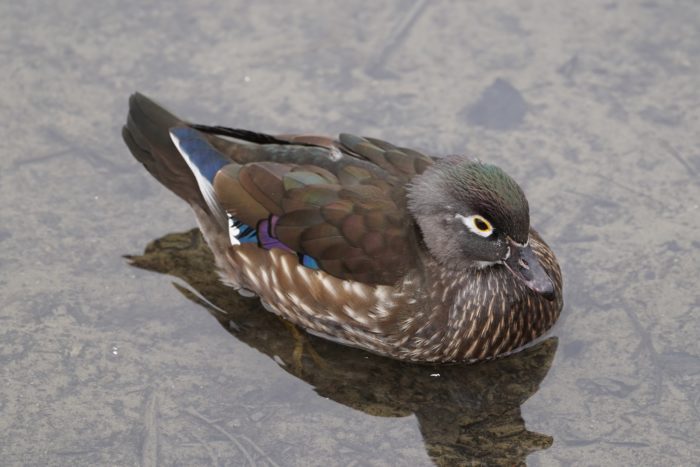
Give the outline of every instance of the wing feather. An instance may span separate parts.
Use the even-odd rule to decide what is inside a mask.
[[[223,207],[246,224],[256,226],[259,222],[269,219],[268,225],[274,225],[272,236],[290,249],[314,259],[321,269],[335,277],[377,285],[392,285],[416,264],[418,246],[413,221],[406,207],[405,184],[429,158],[417,152],[403,149],[378,140],[341,134],[336,146],[294,146],[295,137],[287,137],[291,144],[280,147],[276,142],[284,137],[267,138],[255,136],[258,146],[248,151],[248,156],[223,168],[215,178],[214,187]],[[284,162],[281,149],[298,157]],[[300,140],[307,144],[313,141],[329,145],[328,140],[311,139]],[[330,153],[340,150],[346,155],[340,159]]]

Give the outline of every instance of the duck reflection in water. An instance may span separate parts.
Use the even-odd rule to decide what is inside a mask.
[[[176,284],[176,288],[188,298],[206,308],[234,337],[274,359],[282,369],[312,385],[318,394],[344,405],[374,416],[401,417],[415,414],[429,455],[438,465],[456,465],[472,462],[515,465],[523,463],[530,453],[551,447],[552,437],[526,430],[520,406],[535,393],[550,368],[557,346],[557,338],[550,338],[511,356],[493,361],[472,365],[424,365],[405,363],[336,344],[307,334],[273,314],[265,312],[257,299],[240,297],[219,281],[213,266],[213,257],[197,228],[186,232],[169,234],[150,243],[142,256],[127,256],[133,266],[178,277],[188,284],[192,289]]]

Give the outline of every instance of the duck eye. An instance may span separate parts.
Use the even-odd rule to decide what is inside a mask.
[[[480,230],[478,231],[484,232],[489,231],[490,227],[487,222],[480,218],[475,218],[474,221],[474,225]]]
[[[490,222],[483,217],[479,215],[472,215],[466,217],[458,214],[457,216],[471,232],[483,237],[489,237],[493,232],[493,228]]]

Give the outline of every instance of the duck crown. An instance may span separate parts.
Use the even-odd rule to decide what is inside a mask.
[[[458,215],[465,216],[476,214],[488,220],[493,227],[516,242],[524,244],[528,241],[530,224],[528,202],[520,186],[499,167],[458,157],[451,157],[438,161],[423,174],[417,177],[409,190],[409,206],[416,217],[433,216],[437,213],[446,213],[450,216]]]
[[[518,243],[526,243],[529,235],[529,205],[524,193],[518,184],[500,168],[494,165],[471,161],[464,161],[453,165],[449,165],[445,171],[445,175],[448,181],[448,185],[454,197],[477,213],[482,215],[491,221],[496,227]]]

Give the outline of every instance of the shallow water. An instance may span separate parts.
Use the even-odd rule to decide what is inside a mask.
[[[532,3],[393,2],[356,4],[232,2],[225,10],[212,2],[84,2],[6,4],[0,5],[0,200],[0,457],[2,465],[382,465],[479,464],[694,465],[700,457],[700,190],[700,46],[700,4],[689,2],[590,2],[578,7],[553,1]],[[559,255],[565,278],[565,310],[558,324],[542,344],[506,359],[475,366],[432,367],[401,364],[305,336],[264,311],[256,300],[233,296],[212,280],[210,261],[187,207],[150,177],[129,154],[120,137],[129,93],[140,90],[193,120],[278,132],[359,133],[442,154],[465,152],[501,166],[520,182],[529,198],[533,223]]]

